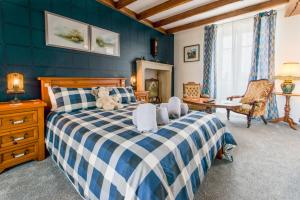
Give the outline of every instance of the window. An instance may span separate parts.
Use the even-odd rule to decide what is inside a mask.
[[[241,95],[245,92],[248,82],[250,72],[251,64],[252,49],[253,37],[253,18],[234,22],[218,25],[217,42],[217,61],[216,65],[217,71],[217,101],[225,100],[228,96],[237,95]]]

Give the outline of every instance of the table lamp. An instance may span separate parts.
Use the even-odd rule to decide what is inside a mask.
[[[283,64],[280,69],[278,75],[275,76],[275,80],[276,79],[284,80],[283,81],[281,85],[282,92],[285,94],[291,94],[295,87],[295,83],[293,83],[293,80],[300,80],[300,64],[296,62],[289,62]]]
[[[20,73],[10,73],[8,74],[7,75],[7,93],[9,94],[13,94],[15,95],[13,100],[11,102],[13,103],[17,103],[21,101],[17,98],[17,94],[24,93],[24,75]]]

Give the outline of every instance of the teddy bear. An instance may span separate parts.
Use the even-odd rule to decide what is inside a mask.
[[[109,93],[109,88],[103,87],[99,87],[101,88],[93,89],[92,93],[96,98],[96,105],[98,108],[102,108],[106,111],[110,111],[115,109],[119,109],[123,108],[123,105],[118,101],[120,100],[118,96],[114,95],[115,96],[110,96]]]

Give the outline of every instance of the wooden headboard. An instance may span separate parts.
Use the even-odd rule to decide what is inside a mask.
[[[50,98],[48,92],[48,87],[51,86],[66,87],[81,88],[87,88],[101,86],[108,87],[117,86],[121,87],[125,87],[125,82],[126,78],[95,78],[75,77],[37,77],[39,78],[37,79],[41,81],[41,97],[44,102],[47,103],[46,112],[48,113],[51,109],[51,103]]]

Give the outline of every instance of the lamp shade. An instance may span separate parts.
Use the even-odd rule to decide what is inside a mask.
[[[7,93],[24,93],[24,75],[20,73],[11,73],[7,74]]]
[[[286,80],[284,79],[296,80],[300,79],[300,64],[296,62],[290,62],[288,63],[284,63],[281,67],[278,74],[275,77],[275,78],[280,79]]]

